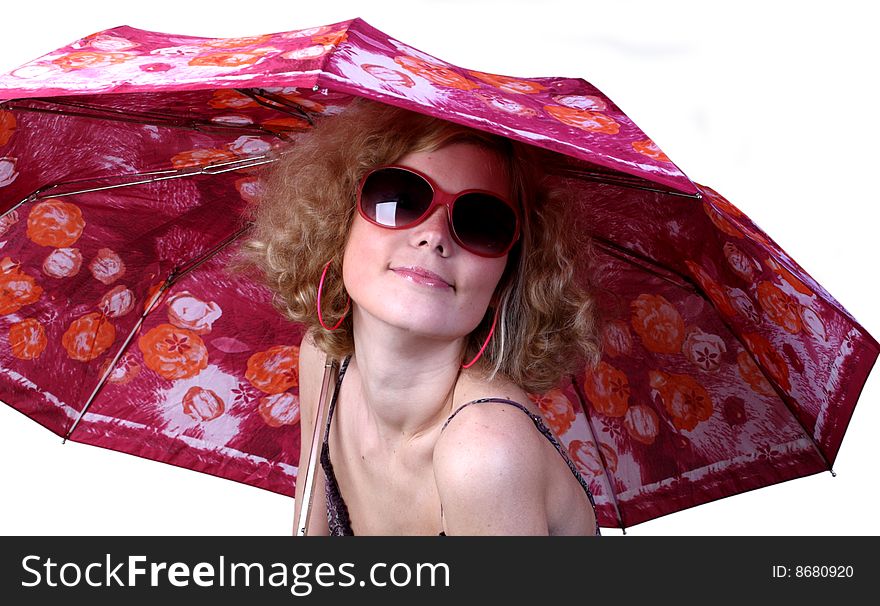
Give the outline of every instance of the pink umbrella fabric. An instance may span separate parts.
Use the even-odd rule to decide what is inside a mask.
[[[856,401],[880,350],[877,341],[819,284],[719,192],[690,180],[610,99],[584,80],[569,78],[518,78],[464,69],[434,58],[356,19],[316,28],[230,40],[175,36],[123,26],[92,34],[0,77],[0,399],[63,437],[185,467],[293,496],[299,463],[298,347],[303,327],[288,323],[271,307],[271,294],[250,279],[227,275],[225,267],[247,228],[240,211],[261,193],[255,169],[272,160],[318,120],[331,119],[358,95],[490,131],[569,157],[555,178],[578,193],[578,228],[592,234],[599,250],[605,349],[602,362],[545,394],[530,394],[592,487],[602,527],[625,527],[706,502],[832,468]]]

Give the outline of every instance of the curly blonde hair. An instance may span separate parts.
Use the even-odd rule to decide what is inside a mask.
[[[577,268],[592,264],[591,238],[572,229],[569,213],[574,207],[568,188],[550,185],[545,169],[558,154],[487,132],[412,111],[357,97],[338,115],[320,118],[313,130],[299,136],[292,149],[261,172],[265,194],[247,208],[244,215],[253,222],[248,238],[240,247],[231,267],[239,271],[247,267],[258,269],[258,279],[275,293],[274,306],[288,319],[304,325],[320,349],[334,359],[354,353],[352,314],[348,313],[337,330],[326,331],[317,318],[317,288],[325,264],[332,260],[322,291],[322,318],[329,327],[337,323],[348,299],[341,277],[341,261],[356,209],[356,188],[363,174],[379,165],[394,163],[410,152],[433,151],[451,142],[470,141],[494,150],[503,158],[512,193],[522,212],[522,234],[512,251],[495,293],[501,307],[495,332],[475,368],[480,367],[490,380],[500,372],[526,391],[539,395],[559,386],[563,378],[599,361],[600,355],[599,321],[595,296],[591,284],[579,284],[575,277]],[[461,361],[472,359],[487,338],[495,311],[490,307],[467,339]]]

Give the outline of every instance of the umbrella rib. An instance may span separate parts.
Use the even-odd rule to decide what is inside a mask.
[[[174,277],[174,271],[172,271],[144,311],[132,329],[101,377],[93,391],[83,406],[73,424],[63,438],[62,445],[68,440],[84,415],[112,372],[115,368],[117,363],[127,348],[134,335],[138,332],[146,317],[151,311],[163,292],[167,289]]]
[[[727,329],[737,340],[744,351],[748,353],[756,366],[773,389],[780,400],[797,422],[804,434],[811,442],[833,477],[836,477],[831,464],[817,443],[812,434],[803,423],[789,402],[791,398],[776,382],[771,375],[764,367],[761,362],[752,352],[748,346],[743,340],[740,335],[731,325],[723,313],[718,313],[717,316]],[[715,308],[715,304],[710,297],[704,293],[700,287],[697,287],[696,292]]]
[[[626,535],[626,527],[623,518],[623,513],[620,507],[616,492],[609,476],[607,463],[599,445],[592,422],[591,417],[587,409],[585,396],[574,377],[570,376],[573,388],[580,401],[594,445],[599,456],[603,474],[610,493],[620,527]]]
[[[714,307],[714,302],[703,291],[699,285],[679,272],[658,264],[646,256],[624,248],[611,241],[599,236],[591,235],[597,246],[609,255],[629,263],[634,264],[646,271],[679,287],[688,288],[696,293]],[[776,383],[760,362],[752,353],[747,345],[722,314],[717,315],[727,329],[737,340],[741,346],[751,357],[781,401],[800,426],[803,433],[810,441],[832,475],[836,476],[832,466],[810,431],[805,427],[802,421],[789,403],[789,397]],[[583,404],[585,400],[576,383],[572,382]],[[658,267],[666,270],[668,275],[658,272]]]
[[[60,197],[137,185],[170,179],[200,175],[211,175],[258,166],[278,161],[281,157],[270,157],[266,155],[257,156],[201,166],[195,168],[173,169],[86,179],[79,179],[68,181],[60,181],[46,185],[36,190],[0,214],[0,219],[28,202],[49,197]],[[65,186],[86,183],[93,183],[106,179],[135,178],[139,177],[150,177],[150,178],[116,184],[106,185],[52,193],[51,190]]]
[[[559,176],[571,176],[579,178],[632,189],[635,189],[698,200],[703,199],[700,193],[693,194],[644,185],[652,181],[641,179],[620,173],[603,172],[601,171],[570,167],[566,167],[552,171]]]
[[[110,375],[134,336],[140,329],[147,315],[151,312],[166,290],[181,278],[214,256],[248,230],[253,222],[248,222],[242,227],[208,250],[185,266],[176,266],[168,275],[158,291],[154,295],[100,379],[70,429],[66,434],[62,443],[66,442],[70,437]],[[94,337],[97,338],[97,330]]]
[[[698,291],[697,285],[690,279],[679,272],[657,262],[644,255],[623,247],[610,240],[591,233],[590,237],[606,254],[640,267],[642,269],[678,287]],[[666,272],[661,272],[660,268]]]
[[[88,118],[99,119],[195,130],[201,132],[228,132],[259,135],[269,135],[283,139],[287,139],[282,134],[257,125],[246,125],[220,124],[195,118],[189,118],[145,112],[141,112],[96,106],[66,102],[54,101],[50,101],[56,105],[82,108],[89,111],[78,111],[36,107],[9,102],[5,102],[0,106],[13,110],[55,114]],[[49,101],[42,99],[33,99],[32,101],[48,103]]]
[[[262,106],[300,117],[306,120],[310,126],[314,126],[314,120],[305,108],[298,104],[284,97],[269,92],[263,89],[234,89],[238,92],[249,97]]]

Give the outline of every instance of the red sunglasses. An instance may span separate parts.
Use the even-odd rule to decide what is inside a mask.
[[[424,221],[437,206],[445,206],[452,236],[461,247],[477,255],[485,257],[499,257],[508,253],[520,237],[520,217],[516,206],[510,201],[486,190],[468,189],[454,194],[444,191],[428,176],[415,169],[398,165],[387,165],[373,169],[362,178],[358,190],[358,210],[361,216],[375,225],[390,229],[404,229],[412,227]]]

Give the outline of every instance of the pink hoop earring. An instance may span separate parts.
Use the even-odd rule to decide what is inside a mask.
[[[324,323],[321,312],[321,296],[325,277],[329,266],[332,262],[332,260],[327,262],[327,263],[324,267],[318,288],[317,301],[317,311],[319,322],[326,330],[331,331],[336,330],[342,323],[349,309],[350,303],[350,297],[347,296],[347,301],[345,310],[336,325],[329,329]]]
[[[478,353],[471,362],[466,365],[462,365],[462,368],[466,369],[472,366],[480,357],[487,346],[494,332],[498,317],[498,313],[500,306],[496,306],[493,321],[492,326],[486,339],[484,343]]]

